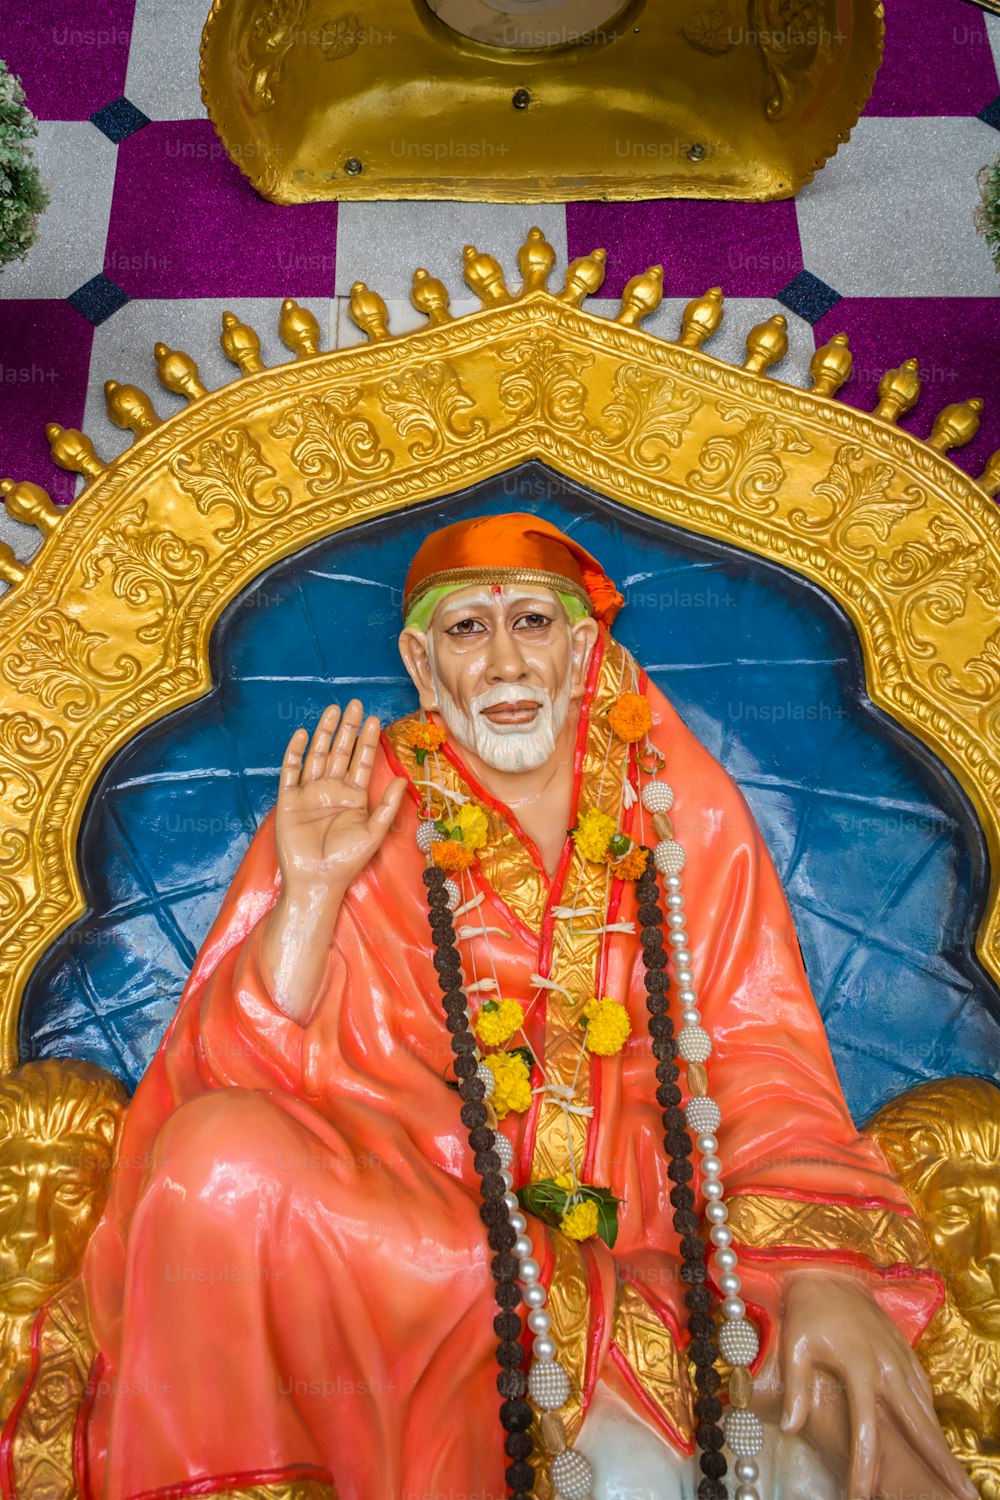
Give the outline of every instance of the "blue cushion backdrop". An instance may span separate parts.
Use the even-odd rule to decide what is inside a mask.
[[[394,718],[415,704],[396,651],[402,583],[411,556],[429,531],[467,515],[530,509],[569,531],[598,556],[627,598],[614,632],[638,657],[695,732],[744,788],[789,895],[810,982],[823,1015],[848,1103],[857,1121],[916,1082],[960,1072],[996,1078],[1000,1061],[1000,996],[974,956],[974,937],[985,899],[987,868],[980,828],[959,786],[921,745],[866,699],[857,637],[847,618],[814,586],[750,555],[653,523],[531,464],[456,496],[338,535],[288,560],[254,582],[229,608],[212,637],[214,691],[142,733],[108,767],[87,811],[78,855],[91,910],[50,951],[27,985],[21,1012],[21,1056],[79,1056],[103,1064],[134,1086],[162,1037],[203,937],[255,829],[274,801],[279,758],[294,727],[313,723],[326,702],[356,694],[379,716]]]

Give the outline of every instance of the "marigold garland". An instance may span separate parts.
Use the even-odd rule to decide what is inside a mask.
[[[643,695],[627,692],[619,697],[607,716],[610,727],[616,736],[627,743],[637,742],[645,736],[653,726],[652,712],[647,698]]]
[[[489,823],[485,810],[476,802],[468,802],[460,807],[452,819],[452,831],[458,833],[466,849],[474,853],[487,844],[489,839]]]
[[[431,845],[431,854],[434,864],[439,868],[450,873],[459,873],[468,870],[475,861],[475,855],[460,840],[447,838]]]
[[[490,1100],[498,1120],[504,1119],[508,1113],[525,1113],[532,1103],[529,1067],[523,1056],[517,1053],[510,1053],[501,1051],[487,1055],[482,1061],[494,1074],[495,1088]]]
[[[649,856],[649,851],[641,845],[633,844],[627,853],[619,859],[609,858],[609,863],[615,877],[627,881],[637,881],[644,873]]]
[[[620,1052],[631,1032],[631,1022],[624,1005],[609,997],[595,998],[589,1001],[582,1011],[581,1020],[586,1026],[586,1047],[588,1051],[603,1056],[611,1056]]]
[[[589,1239],[597,1233],[599,1218],[598,1203],[592,1199],[587,1199],[569,1206],[561,1217],[559,1227],[567,1237],[579,1241]]]
[[[417,763],[423,766],[428,752],[438,750],[446,741],[446,733],[444,729],[430,721],[416,720],[408,725],[405,732],[405,742],[415,749]]]
[[[609,845],[616,832],[616,824],[614,819],[597,809],[592,809],[579,817],[576,827],[571,831],[574,842],[581,856],[595,863],[602,863],[606,861]]]
[[[488,1001],[480,1009],[473,1023],[473,1028],[481,1042],[490,1046],[499,1046],[507,1041],[520,1030],[524,1022],[524,1012],[520,1003],[511,999],[502,999],[498,1001]]]

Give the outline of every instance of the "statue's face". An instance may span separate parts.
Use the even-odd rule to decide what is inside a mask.
[[[109,1157],[107,1145],[78,1138],[52,1142],[17,1136],[0,1143],[0,1311],[17,1314],[36,1310],[78,1271],[89,1238],[103,1209],[108,1181]]]
[[[1000,1338],[1000,1182],[995,1165],[948,1161],[937,1170],[920,1196],[933,1258],[946,1280],[957,1308],[979,1336]]]
[[[588,618],[571,627],[557,593],[540,587],[507,586],[494,588],[472,587],[456,591],[442,599],[426,634],[405,630],[400,642],[403,658],[419,691],[424,709],[440,711],[452,735],[489,765],[504,771],[529,770],[541,765],[551,756],[572,702],[582,696],[587,661],[598,631],[595,622]]]

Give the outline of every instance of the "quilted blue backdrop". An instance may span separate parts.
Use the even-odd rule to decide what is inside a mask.
[[[21,1056],[85,1056],[137,1082],[174,1010],[187,973],[250,836],[274,800],[279,758],[294,727],[312,723],[326,702],[358,692],[369,709],[389,718],[413,707],[413,694],[395,653],[402,582],[410,558],[427,532],[464,515],[516,509],[538,511],[595,551],[627,596],[615,633],[636,653],[693,729],[743,786],[788,891],[811,983],[827,1027],[849,1105],[859,1120],[916,1081],[952,1073],[997,1074],[1000,1057],[1000,997],[973,956],[973,938],[984,900],[986,864],[979,827],[953,778],[865,697],[858,644],[850,624],[820,591],[766,563],[645,521],[531,464],[461,495],[353,530],[296,556],[256,581],[229,609],[214,635],[212,694],[141,734],[109,767],[91,801],[79,851],[91,912],[56,944],[27,987],[21,1018]]]

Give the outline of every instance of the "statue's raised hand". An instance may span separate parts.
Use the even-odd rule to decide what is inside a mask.
[[[363,719],[362,703],[353,698],[342,715],[338,705],[330,705],[322,714],[310,744],[307,731],[299,728],[290,740],[283,759],[275,823],[278,856],[285,893],[344,890],[375,855],[398,812],[405,788],[405,778],[397,777],[388,786],[378,804],[369,811],[369,788],[380,728],[377,718]]]

